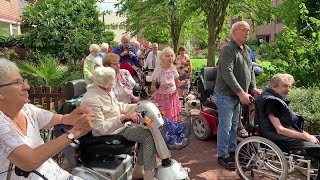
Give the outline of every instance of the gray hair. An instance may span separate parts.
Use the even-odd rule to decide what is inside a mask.
[[[152,47],[158,47],[158,43],[154,43],[153,42]]]
[[[100,51],[100,46],[96,44],[91,44],[89,48],[89,51],[92,52],[93,50],[97,50]]]
[[[115,76],[116,74],[114,69],[110,67],[105,67],[101,66],[103,67],[97,67],[93,73],[91,78],[95,86],[101,86],[106,88],[112,84],[113,84],[115,80]]]
[[[277,87],[281,85],[285,82],[289,82],[289,83],[291,86],[294,82],[294,77],[292,75],[288,74],[284,74],[278,73],[279,74],[275,74],[271,79],[269,82],[268,88]]]
[[[160,54],[157,58],[157,60],[162,67],[163,67],[164,63],[163,65],[163,59],[165,55],[166,54],[170,53],[168,54],[173,54],[173,59],[175,59],[175,54],[172,48],[170,47],[165,47],[160,53]]]
[[[16,64],[13,62],[9,60],[4,58],[0,58],[0,84],[3,84],[7,74],[10,72],[18,72],[20,71]]]
[[[102,43],[100,46],[101,49],[108,49],[109,48],[109,44],[107,43]]]

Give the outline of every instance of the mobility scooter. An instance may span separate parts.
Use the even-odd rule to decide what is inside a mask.
[[[132,179],[132,171],[135,160],[134,150],[135,143],[127,140],[119,135],[112,135],[93,137],[91,132],[79,139],[81,144],[78,147],[74,148],[70,146],[63,150],[68,161],[75,169],[74,173],[75,175],[87,180],[128,180]],[[138,111],[143,117],[142,123],[147,126],[152,133],[161,162],[155,170],[155,177],[160,180],[178,180],[189,179],[188,175],[189,169],[182,167],[180,163],[173,159],[171,159],[171,154],[165,142],[162,134],[163,126],[165,126],[165,122],[158,108],[151,102],[144,101],[138,105]],[[69,113],[79,105],[81,101],[80,96],[86,92],[86,83],[82,80],[76,80],[67,83],[66,88],[66,97],[68,101],[63,105],[60,113],[65,114]],[[68,128],[64,126],[57,126],[54,130],[54,136],[59,136],[61,133],[61,129]]]

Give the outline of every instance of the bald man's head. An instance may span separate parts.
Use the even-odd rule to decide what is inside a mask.
[[[232,25],[232,38],[236,41],[238,45],[240,45],[244,44],[247,39],[249,38],[250,32],[250,26],[247,22],[243,21],[238,21]]]

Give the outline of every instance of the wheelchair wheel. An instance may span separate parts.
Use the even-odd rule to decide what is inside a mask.
[[[253,136],[243,140],[237,147],[235,154],[235,158],[236,168],[241,178],[246,180],[253,179],[262,179],[266,178],[269,179],[286,180],[288,173],[288,164],[284,155],[280,148],[275,144],[269,140],[262,137]]]
[[[211,132],[211,130],[208,123],[204,118],[204,117],[197,115],[192,118],[192,130],[196,138],[200,140],[204,140],[208,138],[210,136]]]

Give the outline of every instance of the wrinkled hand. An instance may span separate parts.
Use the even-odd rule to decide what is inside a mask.
[[[64,116],[63,121],[62,119],[63,124],[72,125],[76,124],[78,120],[76,119],[78,118],[83,114],[88,114],[92,113],[93,115],[93,111],[88,107],[84,106],[79,106],[79,107],[75,109],[70,113]]]
[[[310,143],[314,144],[318,144],[319,142],[319,140],[314,136],[309,134],[307,137],[307,141]]]
[[[262,89],[254,88],[252,91],[252,92],[254,96],[255,97],[259,97],[257,96],[261,95],[262,91]]]
[[[78,113],[78,115],[75,120],[75,122],[72,129],[69,131],[75,131],[75,134],[77,138],[78,138],[86,134],[92,130],[93,126],[94,114],[90,108],[88,108],[87,113],[81,113],[83,114]]]
[[[239,94],[239,98],[241,103],[247,105],[251,104],[252,102],[252,96],[250,94],[243,92]]]
[[[129,56],[132,57],[136,55],[131,51],[129,51]]]
[[[141,114],[136,112],[131,112],[123,116],[121,120],[122,122],[128,120],[130,120],[134,122],[135,123],[139,123],[141,118],[142,118]]]
[[[128,51],[124,51],[119,55],[122,56],[128,55]]]

